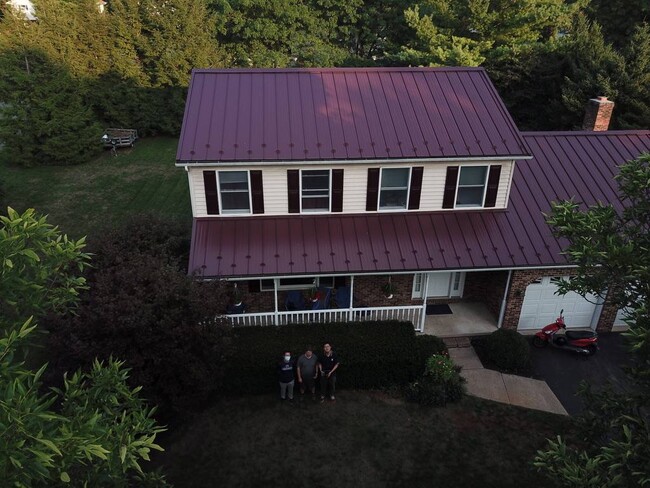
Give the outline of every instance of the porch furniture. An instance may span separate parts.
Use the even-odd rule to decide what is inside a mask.
[[[318,290],[320,294],[320,299],[312,303],[312,310],[317,310],[328,309],[330,304],[331,292],[331,288],[321,287]]]
[[[287,296],[285,302],[285,310],[292,311],[305,310],[305,302],[304,297],[301,291],[297,290],[291,290],[287,292]]]
[[[227,314],[242,314],[246,313],[246,305],[243,303],[241,303],[237,305],[233,304],[228,304],[226,311]]]
[[[336,287],[336,292],[335,299],[337,307],[341,309],[346,309],[350,307],[350,293],[351,291],[349,286],[342,286],[337,288]]]

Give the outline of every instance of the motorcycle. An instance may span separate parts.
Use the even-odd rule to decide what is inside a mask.
[[[546,347],[549,344],[557,348],[570,350],[585,356],[593,356],[598,350],[598,336],[596,332],[590,331],[574,331],[568,330],[564,334],[556,335],[559,330],[566,329],[562,310],[556,321],[546,326],[540,331],[536,333],[533,339],[533,346],[540,348]]]

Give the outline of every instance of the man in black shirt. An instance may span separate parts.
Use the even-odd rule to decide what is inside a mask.
[[[323,354],[319,359],[319,364],[321,392],[321,402],[323,402],[328,392],[328,386],[329,388],[329,392],[330,400],[335,401],[335,390],[336,376],[335,372],[339,365],[339,363],[336,355],[332,349],[331,344],[325,342],[323,349]]]

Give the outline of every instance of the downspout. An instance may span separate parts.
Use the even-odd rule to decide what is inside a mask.
[[[278,310],[278,279],[274,277],[274,291],[275,309],[275,313],[274,322],[276,326],[279,325],[278,321],[279,317]]]
[[[424,330],[426,318],[426,311],[428,291],[429,281],[429,272],[423,273],[425,282],[424,281],[423,299],[423,303],[421,312],[420,325],[420,332],[424,333]]]
[[[512,270],[509,270],[508,277],[502,302],[499,316],[497,326],[497,328],[501,328],[505,313],[507,302],[507,298],[511,282],[512,274]]]
[[[353,321],[354,311],[353,313],[353,308],[354,286],[354,275],[350,275],[350,300],[348,317],[348,321],[351,322]]]

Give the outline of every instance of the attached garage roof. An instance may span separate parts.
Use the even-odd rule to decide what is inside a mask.
[[[504,157],[511,159],[530,155],[526,145],[485,71],[481,68],[329,68],[325,69],[250,69],[194,70],[189,90],[177,157],[179,163],[250,161],[295,162],[310,160],[356,160],[457,157]]]
[[[570,132],[528,133],[524,136],[535,158],[517,162],[508,209],[499,211],[463,211],[392,213],[375,213],[347,215],[214,218],[195,219],[194,224],[189,269],[203,276],[226,277],[301,274],[416,271],[423,270],[500,268],[563,265],[567,263],[561,253],[564,243],[553,237],[542,215],[550,210],[550,201],[572,198],[587,204],[608,202],[622,208],[614,177],[618,165],[650,150],[650,131]]]

